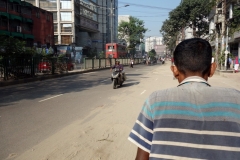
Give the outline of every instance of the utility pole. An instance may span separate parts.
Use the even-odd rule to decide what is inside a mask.
[[[227,28],[226,29],[226,39],[225,52],[224,51],[225,55],[225,59],[224,66],[226,71],[228,66],[227,67],[227,62],[228,58],[227,60],[229,52],[228,49],[228,31],[229,29],[227,25],[228,18],[229,18],[231,17],[226,17],[227,9],[227,5],[226,0],[224,0],[225,6],[225,18],[226,22],[225,20],[226,24],[225,22]]]
[[[218,1],[216,1],[216,8],[215,13],[216,13],[214,18],[214,22],[216,23],[215,26],[216,24],[216,29],[214,30],[216,30],[215,45],[215,58],[214,56],[215,60],[215,61],[217,65],[217,69],[219,67],[218,64],[219,66],[218,60],[219,44],[218,40],[219,36],[217,29],[218,30],[217,26],[218,28],[217,22],[218,24],[218,16],[219,18],[218,13]],[[215,20],[216,18],[216,21]]]
[[[111,40],[112,54],[112,58],[113,56],[113,0],[111,0],[111,10],[110,8],[111,12]]]
[[[221,39],[222,43],[221,41],[221,58],[223,53],[224,54],[223,52],[225,48],[225,40],[226,26],[226,0],[223,0],[222,3],[222,13],[221,17],[222,15],[221,21],[222,19],[222,26]],[[221,64],[222,66],[222,61]]]

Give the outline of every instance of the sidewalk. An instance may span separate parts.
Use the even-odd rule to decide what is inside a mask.
[[[223,70],[218,71],[220,70],[218,70],[217,69],[216,74],[220,74],[218,75],[228,78],[239,78],[240,81],[240,72],[239,70],[236,74],[234,71],[235,70],[225,70],[227,71]]]

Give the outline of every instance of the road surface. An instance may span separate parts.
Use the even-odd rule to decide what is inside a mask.
[[[151,66],[141,65],[137,65],[132,68],[124,67],[128,78],[123,87],[114,90],[110,78],[110,70],[104,70],[42,81],[0,88],[0,159],[35,160],[89,160],[93,159],[112,160],[128,160],[135,158],[136,151],[136,147],[127,140],[128,135],[137,117],[143,103],[149,94],[158,89],[164,89],[177,86],[178,82],[174,80],[170,68],[170,62],[163,65],[155,65]],[[208,81],[212,86],[233,87],[240,90],[240,86],[237,80],[216,75]]]

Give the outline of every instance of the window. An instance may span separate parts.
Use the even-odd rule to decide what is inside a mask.
[[[82,8],[80,8],[80,15],[82,15],[86,17],[95,21],[97,21],[97,14],[94,13],[86,9]]]
[[[31,17],[32,13],[31,9],[30,9],[27,7],[22,7],[21,9],[21,13],[24,14],[28,15],[28,17]]]
[[[1,0],[0,3],[0,8],[6,8],[6,2]]]
[[[8,4],[8,9],[11,10],[13,10],[13,4],[11,3]]]
[[[39,0],[40,4],[40,8],[42,8],[46,10],[50,10],[55,9],[57,8],[57,4],[56,0]]]
[[[58,35],[54,36],[54,44],[58,44],[58,36],[56,36]]]
[[[16,4],[13,4],[13,10],[16,12],[20,13],[21,12],[21,8],[20,5]]]
[[[32,29],[32,27],[28,24],[24,24],[22,28],[23,28],[24,31],[31,31]]]
[[[61,44],[71,44],[72,42],[71,35],[62,35],[61,38]]]
[[[63,9],[71,9],[72,7],[72,5],[71,0],[60,0],[60,8]]]
[[[58,32],[58,23],[54,23],[54,32]]]
[[[0,26],[7,27],[8,25],[8,19],[5,17],[3,17],[5,18],[1,17],[0,22]]]
[[[39,18],[40,18],[40,12],[38,11],[36,11],[36,17]]]
[[[61,24],[61,32],[72,32],[72,24]]]
[[[72,16],[71,12],[60,12],[60,21],[71,21],[72,20]]]
[[[52,12],[53,14],[53,20],[56,21],[57,21],[57,12]]]
[[[50,21],[50,15],[46,13],[46,17],[47,21]]]

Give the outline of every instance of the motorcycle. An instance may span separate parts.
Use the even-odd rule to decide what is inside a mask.
[[[125,80],[125,76],[122,72],[122,81],[120,75],[121,70],[117,68],[116,67],[112,73],[112,75],[111,79],[113,82],[113,89],[117,89],[118,86],[122,86],[122,85]]]

